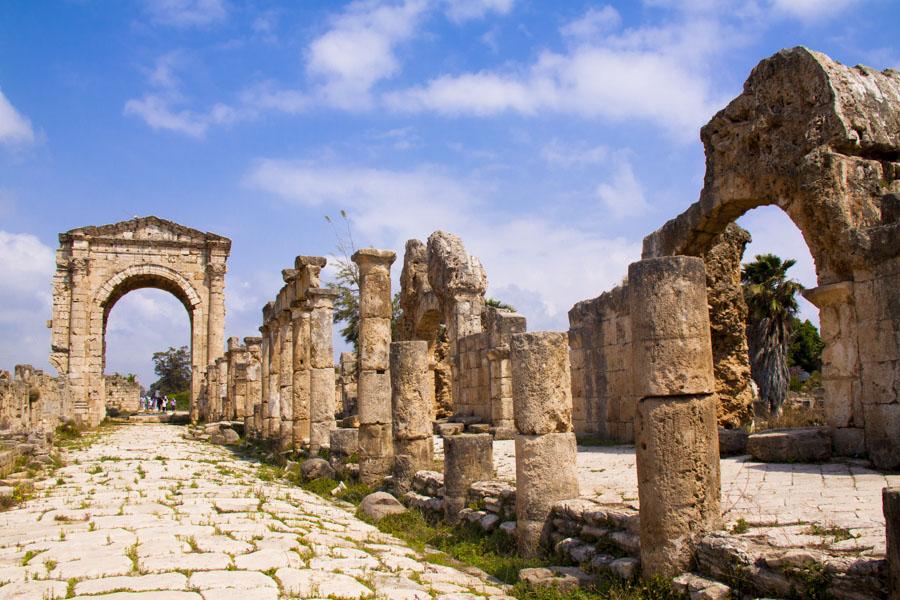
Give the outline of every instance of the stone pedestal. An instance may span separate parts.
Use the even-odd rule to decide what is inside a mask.
[[[444,437],[444,453],[445,517],[450,523],[458,522],[458,512],[466,505],[469,485],[477,481],[493,479],[493,438],[488,434],[462,434]]]
[[[358,265],[360,278],[360,314],[358,356],[358,387],[357,391],[360,427],[359,436],[360,480],[369,485],[379,484],[392,471],[393,453],[391,418],[391,398],[389,366],[389,347],[391,340],[391,326],[392,306],[390,268],[396,257],[395,253],[387,250],[361,249],[353,255],[352,260]]]
[[[433,448],[431,411],[433,401],[428,389],[428,343],[424,341],[392,342],[390,349],[390,365],[392,389],[392,425],[395,461],[394,472],[394,486],[400,494],[408,491],[413,477],[417,471],[431,469],[433,461]]]
[[[640,261],[629,266],[629,301],[632,311],[634,348],[633,353],[633,385],[639,400],[636,418],[636,452],[639,489],[642,575],[646,578],[658,575],[669,577],[691,570],[695,545],[702,535],[720,527],[720,480],[716,404],[704,264],[700,258],[674,256]]]
[[[579,493],[576,464],[577,449],[572,423],[572,404],[568,344],[568,335],[557,332],[514,333],[510,343],[510,357],[512,380],[513,412],[517,431],[516,448],[517,493],[516,497],[517,541],[520,553],[526,556],[537,555],[545,539],[545,523],[554,502],[577,497]]]

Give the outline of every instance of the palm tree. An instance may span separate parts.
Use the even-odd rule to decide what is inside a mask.
[[[742,269],[742,282],[745,300],[748,307],[747,331],[752,377],[758,387],[761,399],[770,414],[778,414],[787,396],[789,377],[787,356],[791,337],[791,326],[798,310],[795,294],[804,288],[796,281],[787,278],[787,271],[797,262],[792,259],[784,260],[773,254],[756,255],[755,261],[745,264]]]

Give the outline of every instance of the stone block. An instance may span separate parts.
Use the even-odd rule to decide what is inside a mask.
[[[391,342],[391,318],[365,318],[360,320],[359,331],[359,371],[386,371],[389,367],[389,346]]]
[[[831,458],[832,446],[832,436],[830,428],[820,427],[774,430],[751,434],[748,438],[747,451],[754,459],[764,462],[789,463],[803,463],[827,461]]]
[[[657,397],[673,395],[710,394],[715,390],[706,289],[706,274],[702,259],[684,256],[671,256],[643,260],[629,265],[628,285],[629,303],[632,309],[633,363],[641,366],[633,372],[634,391],[638,397]]]
[[[392,314],[392,301],[390,272],[386,270],[374,270],[365,275],[360,297],[360,318],[390,318]]]
[[[865,429],[849,427],[847,428],[836,428],[832,430],[833,454],[837,456],[850,457],[861,457],[866,455],[866,448]]]
[[[741,429],[724,429],[720,428],[718,431],[719,449],[720,456],[733,456],[746,454],[747,446],[748,432]]]
[[[900,470],[900,404],[869,404],[865,406],[866,443],[869,457],[877,468],[885,470]]]
[[[358,438],[359,430],[354,428],[338,428],[330,431],[330,450],[332,455],[337,455],[343,457],[348,457],[358,452],[359,446]]]
[[[516,510],[517,520],[543,521],[548,515],[554,502],[579,497],[579,490],[576,465],[577,445],[574,432],[532,436],[518,435],[515,439],[517,492],[516,497]]]
[[[384,492],[375,492],[364,497],[360,505],[359,510],[368,517],[376,522],[389,515],[405,513],[407,509],[395,498],[391,494]]]
[[[392,421],[391,390],[390,375],[384,372],[380,373],[373,371],[363,371],[359,374],[358,389],[358,404],[359,420],[361,424],[377,423],[390,425]]]
[[[516,334],[511,337],[510,354],[514,419],[518,432],[528,435],[537,435],[549,433],[560,433],[572,431],[572,403],[567,334],[559,332],[533,332]]]
[[[417,472],[430,469],[434,466],[434,446],[433,441],[430,437],[425,439],[407,440],[394,440],[394,484],[397,489],[405,493],[409,488],[414,477]]]
[[[333,368],[315,368],[310,370],[310,419],[314,422],[333,422],[335,410],[335,379]]]
[[[486,434],[463,434],[444,438],[444,474],[445,496],[463,497],[467,495],[469,486],[476,481],[491,479],[493,475],[493,438]]]
[[[453,436],[462,434],[465,428],[465,424],[461,423],[434,423],[434,434],[444,437]]]
[[[412,440],[430,438],[432,434],[432,423],[431,419],[432,403],[426,387],[430,382],[428,376],[428,343],[423,341],[409,341],[391,343],[390,370],[392,401],[392,416],[393,434],[396,439]]]
[[[358,441],[360,458],[367,457],[388,457],[392,455],[392,450],[393,446],[390,425],[382,424],[362,424],[358,430]]]

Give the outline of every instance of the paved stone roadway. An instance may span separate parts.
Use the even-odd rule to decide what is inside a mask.
[[[881,495],[882,487],[900,486],[900,474],[887,475],[859,466],[852,461],[821,464],[780,464],[755,462],[748,457],[732,457],[721,460],[722,506],[726,522],[732,525],[741,517],[751,526],[750,536],[764,536],[771,545],[778,547],[820,546],[837,550],[882,556],[885,551],[885,534]],[[599,497],[604,502],[638,505],[637,481],[634,449],[630,446],[579,447],[578,462],[581,494]],[[514,442],[498,440],[493,448],[498,477],[511,481],[515,479]],[[810,524],[818,524],[826,529],[834,527],[848,528],[856,538],[834,542],[828,535],[809,535]]]
[[[113,599],[178,600],[184,599],[249,600],[300,597],[380,597],[395,600],[460,600],[492,596],[500,600],[505,591],[484,579],[452,568],[429,564],[399,540],[381,533],[343,509],[299,489],[258,479],[255,464],[234,457],[226,449],[180,438],[183,428],[159,424],[121,426],[85,450],[71,452],[66,466],[38,489],[37,497],[11,511],[0,513],[0,583],[0,599],[85,597]]]

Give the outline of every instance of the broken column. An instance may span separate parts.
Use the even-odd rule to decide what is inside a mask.
[[[358,265],[360,282],[359,299],[360,306],[358,366],[359,448],[360,481],[369,485],[377,484],[392,471],[391,395],[389,370],[389,346],[391,339],[392,306],[390,268],[396,257],[393,251],[370,249],[362,249],[353,254],[352,260]]]
[[[291,311],[293,330],[293,379],[292,394],[293,430],[292,435],[294,448],[300,448],[309,442],[310,432],[310,373],[309,360],[310,314],[305,302],[300,300],[292,301]]]
[[[291,313],[289,309],[281,310],[278,321],[281,332],[280,336],[281,344],[280,369],[279,379],[280,385],[280,425],[278,437],[281,449],[288,449],[292,447],[293,439],[293,394],[292,390],[293,382],[293,351]]]
[[[568,343],[567,334],[560,332],[531,332],[511,335],[510,355],[514,417],[517,433],[515,440],[516,454],[516,488],[517,542],[520,553],[527,557],[536,555],[545,539],[546,522],[553,504],[558,501],[577,497],[579,493],[576,464],[577,446],[572,423],[572,405]]]
[[[268,404],[265,416],[266,425],[264,437],[276,443],[280,434],[280,377],[281,369],[280,364],[281,348],[281,332],[275,308],[273,304],[271,319],[268,324],[270,342],[269,347],[269,387]]]
[[[493,437],[489,434],[462,434],[443,437],[444,451],[444,481],[445,491],[444,498],[445,518],[453,524],[459,520],[458,513],[466,506],[469,488],[473,482],[493,479]]]
[[[217,375],[217,392],[216,415],[216,420],[227,420],[230,418],[225,413],[227,401],[228,377],[228,359],[223,355],[216,359]]]
[[[307,293],[310,312],[309,327],[310,405],[310,453],[315,454],[322,448],[330,447],[330,433],[335,427],[335,382],[333,336],[334,302],[339,293],[335,290],[320,288],[310,288]]]
[[[433,465],[432,396],[428,393],[429,379],[429,360],[428,343],[424,341],[391,342],[390,351],[390,364],[392,399],[392,424],[394,451],[394,487],[401,493],[407,493],[416,471],[431,469]]]
[[[639,489],[642,575],[646,578],[658,575],[669,577],[691,569],[695,544],[704,533],[718,529],[720,525],[720,470],[712,355],[704,262],[696,257],[672,256],[639,261],[629,266],[629,301],[632,317],[634,390],[639,399],[635,423],[637,469]]]

